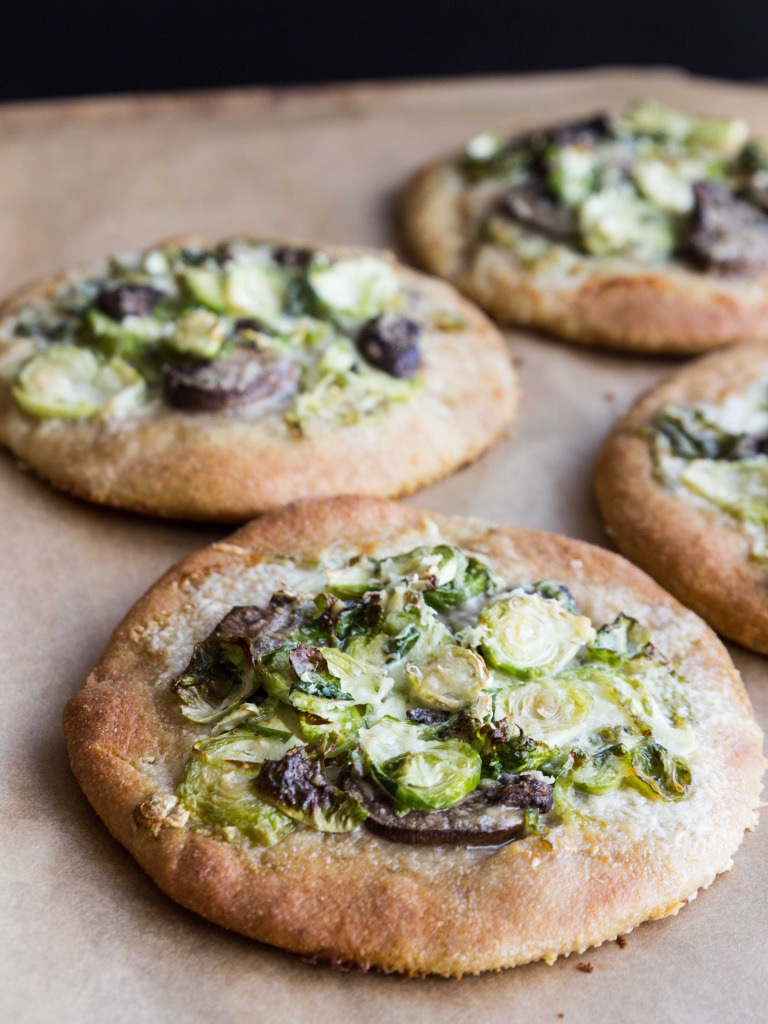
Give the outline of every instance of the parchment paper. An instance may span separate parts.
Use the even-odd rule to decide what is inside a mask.
[[[674,919],[641,926],[621,949],[615,942],[548,967],[540,964],[457,982],[336,973],[229,933],[170,903],[108,834],[85,801],[69,771],[60,726],[61,707],[93,666],[120,616],[173,560],[223,535],[223,530],[152,521],[92,507],[58,495],[3,454],[0,458],[2,505],[0,615],[3,881],[0,1010],[4,1021],[112,1024],[251,1021],[480,1022],[746,1022],[767,1020],[768,985],[766,974],[768,827],[747,836],[731,871]],[[690,79],[673,72],[597,72],[551,76],[98,101],[12,106],[0,111],[0,288],[4,291],[70,263],[190,230],[218,235],[241,231],[338,242],[393,244],[392,198],[414,167],[486,127],[520,128],[648,95],[697,111],[742,115],[768,133],[768,94],[761,90]],[[552,530],[606,544],[591,494],[591,469],[598,445],[619,411],[677,364],[593,354],[519,331],[507,332],[526,392],[517,431],[476,464],[411,499],[426,507]],[[768,661],[733,648],[762,724],[768,727]]]

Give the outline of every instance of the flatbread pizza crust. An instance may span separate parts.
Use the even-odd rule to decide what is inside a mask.
[[[319,420],[302,436],[284,422],[281,407],[249,414],[247,408],[214,412],[190,412],[159,403],[148,413],[116,419],[40,419],[24,413],[13,400],[10,383],[17,368],[13,352],[0,342],[0,442],[39,474],[60,489],[87,500],[157,516],[236,523],[299,498],[346,493],[391,496],[405,495],[477,459],[504,431],[515,417],[519,396],[517,378],[500,333],[479,310],[444,283],[419,273],[378,252],[391,262],[404,286],[418,294],[428,309],[453,311],[464,328],[448,331],[426,328],[421,339],[423,386],[411,400],[390,405],[384,413],[344,426]],[[96,262],[19,291],[0,308],[0,329],[27,302],[54,297],[65,285],[105,272],[106,264]],[[361,255],[373,250],[320,247],[334,257]],[[171,240],[180,245],[210,244],[191,235]]]
[[[750,557],[750,542],[732,519],[714,509],[702,508],[679,497],[657,480],[647,432],[661,408],[672,403],[690,404],[706,401],[717,402],[731,390],[743,388],[753,380],[768,375],[768,342],[712,354],[680,371],[641,398],[618,423],[606,441],[595,468],[596,494],[608,531],[621,551],[711,624],[719,632],[759,652],[768,654],[768,568]]]
[[[406,243],[419,266],[450,281],[490,313],[499,323],[527,325],[585,345],[652,355],[692,355],[747,339],[768,339],[768,273],[747,279],[727,278],[692,270],[678,260],[650,269],[623,260],[581,256],[566,268],[554,265],[529,269],[513,250],[477,239],[480,225],[500,197],[505,187],[467,184],[449,156],[422,169],[407,186],[402,203],[402,225]]]
[[[247,525],[227,540],[194,554],[169,571],[131,611],[113,635],[103,659],[64,711],[64,724],[73,769],[90,802],[111,831],[171,898],[225,927],[312,958],[417,975],[461,976],[583,950],[630,930],[643,921],[672,914],[728,868],[745,830],[755,824],[762,768],[761,738],[740,679],[722,645],[703,623],[622,558],[581,542],[470,519],[441,516],[381,500],[345,497],[319,502],[302,502]],[[642,619],[691,684],[703,752],[692,764],[697,782],[692,798],[670,807],[651,801],[638,821],[563,832],[551,845],[534,835],[493,850],[453,846],[411,847],[381,839],[363,828],[342,836],[300,829],[269,849],[220,840],[187,826],[150,828],[135,811],[152,794],[174,792],[194,734],[169,693],[169,681],[187,664],[192,648],[234,604],[267,598],[293,566],[318,557],[403,550],[439,539],[464,546],[511,579],[551,577],[569,586],[586,614],[603,623],[623,610]]]

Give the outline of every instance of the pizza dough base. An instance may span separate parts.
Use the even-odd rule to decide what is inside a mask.
[[[768,339],[768,273],[753,278],[726,277],[695,271],[677,260],[651,269],[624,260],[581,256],[570,267],[527,268],[513,249],[477,241],[479,226],[504,191],[504,187],[468,184],[449,158],[424,168],[409,184],[403,198],[402,217],[405,240],[420,266],[449,280],[502,323],[527,325],[585,345],[652,355],[691,355],[744,340]]]
[[[745,830],[755,825],[762,769],[761,736],[739,677],[721,643],[703,623],[622,558],[582,542],[464,518],[440,516],[380,499],[345,498],[302,502],[247,525],[227,540],[190,556],[168,572],[131,611],[113,635],[102,661],[65,709],[64,724],[73,769],[89,800],[110,830],[172,899],[225,927],[312,958],[417,975],[432,973],[457,977],[581,950],[626,932],[643,921],[672,914],[729,866]],[[195,642],[204,638],[229,607],[259,593],[264,602],[286,572],[284,556],[311,566],[318,555],[341,560],[358,551],[382,554],[441,539],[463,545],[510,579],[553,578],[569,586],[585,612],[602,624],[624,609],[650,625],[663,651],[681,659],[681,670],[696,689],[695,706],[706,759],[692,760],[697,787],[692,798],[672,806],[629,796],[638,816],[618,827],[560,831],[553,848],[534,836],[493,850],[446,846],[415,848],[388,842],[363,829],[340,837],[301,828],[270,849],[220,840],[188,826],[148,829],[134,809],[153,792],[173,792],[191,744],[200,733],[181,714],[168,686],[186,663]],[[244,573],[254,580],[243,590]]]
[[[3,345],[0,341],[0,441],[37,472],[60,489],[87,500],[151,515],[186,519],[237,522],[301,497],[354,493],[389,497],[408,493],[473,461],[500,436],[515,416],[519,396],[517,380],[501,335],[482,313],[443,282],[426,277],[392,260],[404,285],[423,295],[429,308],[454,311],[466,322],[465,330],[445,332],[429,329],[422,334],[422,386],[410,401],[393,404],[383,413],[347,427],[315,420],[301,437],[282,420],[283,405],[264,411],[187,412],[160,403],[133,417],[80,420],[40,419],[24,413],[12,399],[10,378],[18,367],[8,353],[3,373]],[[54,296],[63,284],[102,272],[105,265],[96,263],[19,292],[0,309],[0,324],[26,302]],[[358,255],[367,250],[328,249],[334,256]],[[206,244],[198,238],[174,239],[179,244]]]
[[[700,507],[669,489],[656,478],[648,437],[643,434],[663,406],[670,403],[692,404],[703,401],[718,401],[733,389],[740,390],[753,380],[768,375],[768,343],[764,342],[712,354],[679,371],[660,386],[643,396],[618,423],[603,446],[595,471],[596,494],[609,533],[623,553],[650,574],[721,633],[761,653],[768,654],[768,567],[750,558],[750,542],[733,519],[714,508]]]

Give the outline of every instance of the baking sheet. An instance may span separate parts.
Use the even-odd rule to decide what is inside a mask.
[[[226,932],[169,902],[109,835],[91,810],[69,772],[60,726],[61,708],[93,666],[120,616],[172,561],[224,534],[218,529],[153,521],[89,506],[58,495],[1,453],[0,635],[2,780],[0,1018],[16,1022],[175,1022],[284,1021],[451,1022],[683,1022],[764,1021],[768,990],[765,951],[768,940],[768,824],[746,837],[733,869],[675,918],[642,926],[629,936],[625,949],[613,942],[580,956],[460,981],[422,980],[334,972]],[[391,217],[394,194],[415,166],[486,127],[521,128],[649,95],[700,112],[742,115],[768,134],[768,92],[661,72],[605,70],[574,74],[281,91],[275,90],[11,106],[0,110],[0,291],[79,260],[148,243],[175,232],[248,232],[332,242],[395,244]],[[525,391],[518,429],[477,463],[410,500],[425,507],[557,531],[605,544],[589,480],[597,448],[618,412],[677,364],[594,354],[519,331],[508,332]],[[764,729],[768,724],[768,661],[732,648]]]

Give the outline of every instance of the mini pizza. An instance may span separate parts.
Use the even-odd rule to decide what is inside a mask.
[[[221,925],[311,958],[408,973],[459,976],[583,950],[678,909],[728,868],[746,829],[755,824],[762,770],[761,737],[740,679],[723,647],[706,625],[618,555],[563,537],[437,515],[371,498],[306,501],[266,516],[182,562],[149,591],[117,629],[100,664],[64,712],[72,767],[87,796],[109,828],[170,897]]]
[[[348,492],[381,495],[404,494],[471,461],[495,440],[512,419],[517,403],[516,379],[499,332],[449,286],[404,267],[387,254],[361,250],[326,250],[233,239],[215,245],[189,238],[77,270],[18,294],[0,312],[0,441],[55,486],[92,501],[156,515],[205,520],[238,521],[297,498]]]
[[[620,421],[606,442],[596,470],[596,491],[607,528],[621,550],[723,634],[761,653],[768,653],[768,343],[760,343],[713,354],[689,366],[643,397]]]
[[[603,113],[584,120],[506,137],[483,133],[472,140],[463,153],[428,166],[413,180],[404,197],[404,227],[408,242],[421,265],[454,282],[500,321],[543,329],[575,342],[638,352],[692,354],[746,338],[768,338],[768,144],[750,136],[744,121],[692,116],[646,101],[621,116]]]

